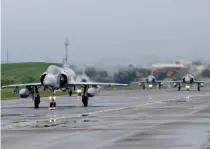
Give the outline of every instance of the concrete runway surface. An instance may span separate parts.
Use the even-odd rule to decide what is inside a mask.
[[[57,97],[57,110],[48,110],[49,102],[47,98],[42,98],[39,109],[34,109],[31,99],[19,100],[2,101],[1,125],[2,137],[1,141],[3,149],[11,149],[15,148],[28,149],[70,149],[108,149],[138,149],[140,148],[147,149],[205,149],[210,148],[210,88],[205,87],[199,92],[195,90],[189,91],[181,91],[179,93],[176,89],[146,90],[119,91],[101,92],[101,95],[89,99],[89,107],[84,108],[79,98],[75,96],[71,97]]]

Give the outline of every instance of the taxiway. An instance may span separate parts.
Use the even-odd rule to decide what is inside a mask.
[[[85,108],[82,106],[81,101],[78,97],[57,97],[57,110],[48,110],[49,102],[47,98],[43,98],[38,109],[33,109],[33,104],[30,99],[18,100],[2,101],[1,113],[2,149],[8,149],[19,148],[26,149],[55,149],[60,148],[65,149],[69,148],[80,149],[94,149],[98,148],[121,149],[127,148],[162,149],[179,148],[194,149],[210,147],[210,113],[210,88],[202,88],[202,91],[183,91],[179,92],[173,89],[162,90],[138,90],[110,92],[103,92],[98,96],[90,98],[89,107]]]

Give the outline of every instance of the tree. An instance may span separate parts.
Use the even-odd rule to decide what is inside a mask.
[[[202,62],[200,61],[193,61],[192,64],[195,65],[202,65]]]
[[[1,85],[8,85],[16,83],[14,82],[16,81],[5,78],[1,78]]]
[[[210,70],[209,69],[205,69],[201,74],[202,77],[205,77],[210,78]]]
[[[97,75],[97,76],[101,77],[105,77],[103,78],[108,77],[108,72],[105,70],[98,70],[96,71]]]
[[[85,69],[85,73],[88,77],[92,78],[96,78],[97,72],[96,73],[96,68],[94,67],[88,67]]]
[[[166,78],[166,72],[164,72],[160,71],[158,76],[155,78],[158,80],[162,80]]]

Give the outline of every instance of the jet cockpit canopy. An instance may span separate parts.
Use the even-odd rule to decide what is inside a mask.
[[[60,71],[59,67],[58,67],[54,65],[50,65],[47,69],[47,73],[49,73],[55,75],[59,73]]]

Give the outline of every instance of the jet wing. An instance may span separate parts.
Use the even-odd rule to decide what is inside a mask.
[[[205,83],[209,84],[210,82],[210,81],[199,81],[195,80],[194,83]]]
[[[42,84],[40,83],[28,83],[24,84],[16,84],[10,85],[2,86],[2,88],[10,88],[24,86],[42,86]]]
[[[146,81],[142,80],[144,81],[136,81],[139,83],[146,83]]]
[[[68,85],[94,85],[107,86],[105,85],[112,86],[128,86],[128,84],[113,83],[108,83],[98,82],[73,82]]]
[[[183,83],[183,80],[177,80],[173,81],[165,81],[163,82],[172,83]]]
[[[159,80],[154,81],[157,83],[163,83],[167,81]]]

